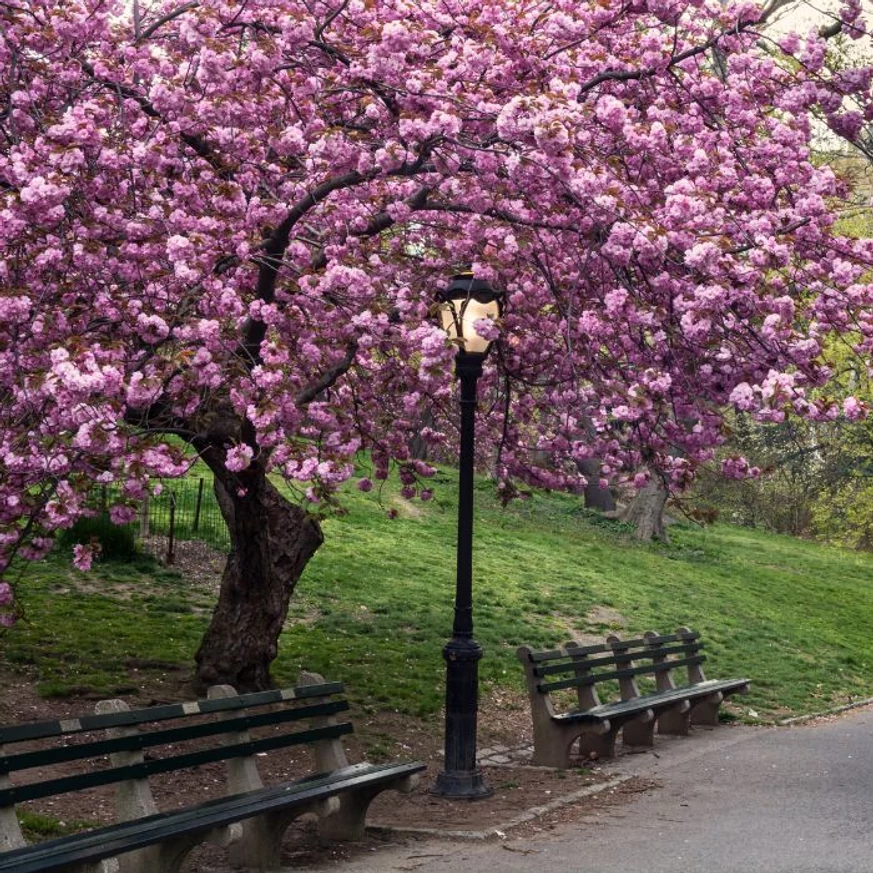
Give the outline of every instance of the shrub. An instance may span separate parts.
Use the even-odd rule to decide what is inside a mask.
[[[114,525],[106,513],[96,516],[79,519],[72,527],[61,532],[57,539],[58,549],[69,550],[77,544],[86,544],[96,541],[100,546],[98,560],[105,562],[131,562],[139,557],[133,526],[129,525]]]

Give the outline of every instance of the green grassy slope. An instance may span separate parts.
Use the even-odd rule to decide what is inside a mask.
[[[501,509],[485,481],[478,484],[474,568],[474,613],[476,636],[487,652],[479,668],[483,686],[521,686],[521,671],[513,650],[521,643],[548,647],[580,635],[635,634],[651,629],[668,631],[684,623],[701,631],[709,645],[707,672],[712,677],[750,676],[753,693],[740,704],[764,717],[816,711],[873,695],[873,557],[733,527],[671,526],[671,546],[636,544],[623,526],[584,512],[577,497],[545,493]],[[348,515],[325,521],[326,543],[307,569],[294,598],[275,671],[278,681],[292,682],[301,667],[345,681],[353,698],[364,707],[424,715],[438,711],[445,684],[441,648],[450,631],[454,590],[456,518],[453,473],[439,481],[435,501],[407,503],[388,485],[380,498],[348,491]],[[208,617],[209,599],[171,572],[148,563],[104,565],[86,576],[55,559],[29,569],[18,588],[28,619],[0,637],[0,655],[10,666],[34,669],[45,694],[91,689],[100,694],[130,686],[132,670],[165,672],[174,665],[188,665]]]

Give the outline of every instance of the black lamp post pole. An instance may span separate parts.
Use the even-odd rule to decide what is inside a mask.
[[[476,765],[478,690],[478,663],[483,653],[479,644],[473,639],[472,594],[473,487],[474,463],[475,415],[477,401],[477,385],[485,355],[459,351],[456,358],[456,375],[460,382],[461,426],[460,443],[456,591],[452,637],[442,651],[447,664],[446,685],[445,768],[438,776],[432,793],[448,797],[477,798],[489,796],[493,791],[485,785],[482,772]]]

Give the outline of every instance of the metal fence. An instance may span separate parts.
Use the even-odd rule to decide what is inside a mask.
[[[141,505],[138,528],[138,536],[141,541],[154,543],[155,540],[166,540],[166,563],[173,563],[175,544],[181,540],[200,540],[219,550],[225,550],[230,546],[227,528],[219,509],[212,485],[212,480],[201,477],[165,481],[160,495],[147,498]]]

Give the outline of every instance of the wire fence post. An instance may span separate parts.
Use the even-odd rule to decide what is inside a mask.
[[[196,533],[199,529],[200,519],[202,502],[204,485],[204,478],[200,476],[198,484],[198,490],[196,500],[194,517],[192,526],[192,530]]]
[[[140,513],[139,536],[141,541],[147,540],[150,535],[150,500],[148,491],[141,504]]]
[[[174,492],[170,492],[169,499],[169,522],[168,545],[166,560],[168,566],[173,565],[175,556],[174,551],[175,529],[175,520],[176,500]]]

